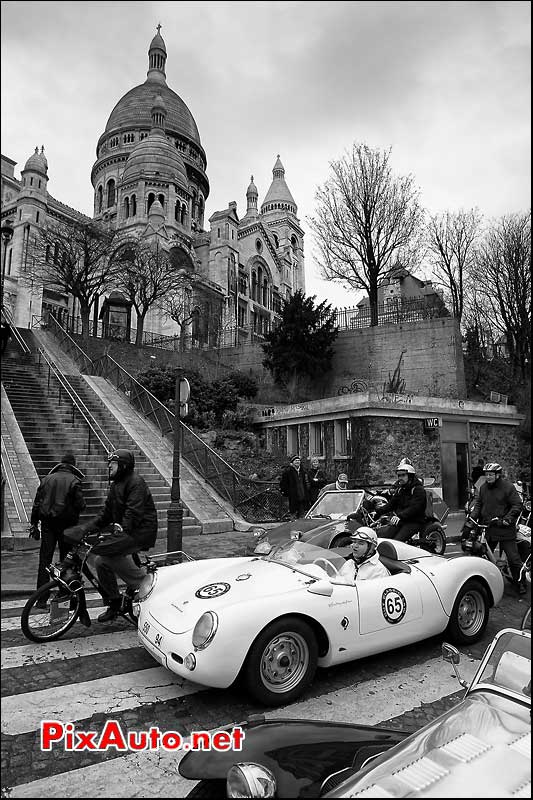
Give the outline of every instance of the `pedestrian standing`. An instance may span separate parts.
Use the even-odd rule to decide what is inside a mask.
[[[11,335],[11,328],[9,324],[6,320],[1,320],[1,354],[3,355],[6,349],[9,340]]]
[[[76,466],[76,460],[73,452],[67,452],[41,481],[37,490],[31,513],[29,537],[40,541],[39,563],[37,581],[37,589],[51,579],[45,567],[52,563],[56,546],[59,548],[59,556],[62,561],[69,550],[69,544],[65,542],[63,534],[66,528],[78,523],[80,513],[86,507],[81,485],[84,475]],[[38,607],[46,607],[47,598],[42,596]]]
[[[518,595],[526,593],[526,587],[520,583],[520,573],[522,564],[517,545],[517,521],[520,515],[522,504],[520,496],[512,482],[502,477],[502,468],[498,463],[490,462],[484,465],[485,482],[480,486],[471,515],[473,519],[489,526],[486,532],[487,544],[494,551],[498,543],[506,555],[514,587]]]
[[[320,466],[319,458],[313,457],[310,463],[311,465],[307,473],[309,507],[311,507],[316,501],[322,488],[326,485],[327,480],[323,471]]]
[[[292,519],[304,516],[308,507],[308,490],[307,475],[301,464],[301,458],[295,454],[291,459],[289,464],[283,472],[280,481],[280,491],[288,499],[289,505],[289,512]]]

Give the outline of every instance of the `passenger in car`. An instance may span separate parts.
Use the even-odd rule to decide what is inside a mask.
[[[378,540],[376,532],[372,528],[363,526],[350,534],[352,552],[346,558],[345,563],[338,572],[338,577],[347,582],[389,576],[390,572],[380,560],[377,551]]]

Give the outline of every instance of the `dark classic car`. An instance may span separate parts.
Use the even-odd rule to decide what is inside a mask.
[[[189,752],[180,763],[179,772],[183,777],[200,780],[188,797],[311,798],[390,797],[531,797],[531,635],[529,631],[505,629],[498,632],[488,647],[470,684],[461,678],[457,666],[461,662],[458,650],[445,642],[442,647],[443,658],[452,664],[459,682],[466,688],[463,700],[414,734],[371,726],[337,724],[332,722],[254,718],[240,724],[245,732],[242,752]]]

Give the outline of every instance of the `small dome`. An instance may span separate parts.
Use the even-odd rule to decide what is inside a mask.
[[[254,183],[254,178],[252,174],[250,181],[251,180],[246,193],[248,195],[253,195],[257,196],[258,195],[258,191],[256,186]]]
[[[297,210],[297,206],[287,185],[285,179],[285,170],[278,154],[277,160],[272,171],[273,173],[273,180],[261,207],[262,214],[267,211],[274,210],[276,205],[291,206],[291,211],[296,214]]]
[[[158,30],[157,34],[153,38],[150,44],[149,50],[156,49],[161,49],[166,55],[166,46],[164,41]]]
[[[174,145],[170,143],[164,134],[159,130],[153,130],[148,136],[137,144],[128,157],[122,177],[122,184],[140,176],[142,171],[144,177],[156,177],[160,180],[179,183],[183,188],[188,189],[188,178],[182,157]]]
[[[151,205],[148,213],[149,217],[156,216],[165,218],[165,213],[163,207],[157,198]]]
[[[37,146],[34,153],[27,159],[25,166],[23,171],[29,170],[39,172],[46,175],[48,166],[47,161],[44,155],[44,147],[40,154]]]

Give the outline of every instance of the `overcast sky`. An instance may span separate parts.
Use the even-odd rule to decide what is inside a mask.
[[[253,173],[261,204],[272,179],[272,171],[278,152],[284,165],[286,181],[297,204],[305,239],[307,294],[340,306],[353,306],[359,296],[321,280],[313,256],[314,245],[305,217],[314,213],[316,188],[328,178],[330,160],[340,157],[355,141],[392,150],[392,169],[398,174],[412,174],[421,191],[421,202],[431,213],[477,207],[488,218],[530,208],[530,2],[191,2],[1,2],[2,153],[16,161],[16,178],[36,145],[44,145],[49,165],[49,192],[58,199],[91,216],[94,196],[89,178],[98,139],[114,106],[126,92],[146,79],[148,47],[158,22],[167,47],[166,82],[185,102],[195,118],[206,155],[210,189],[205,218],[236,199],[240,217],[246,212],[246,188]]]

